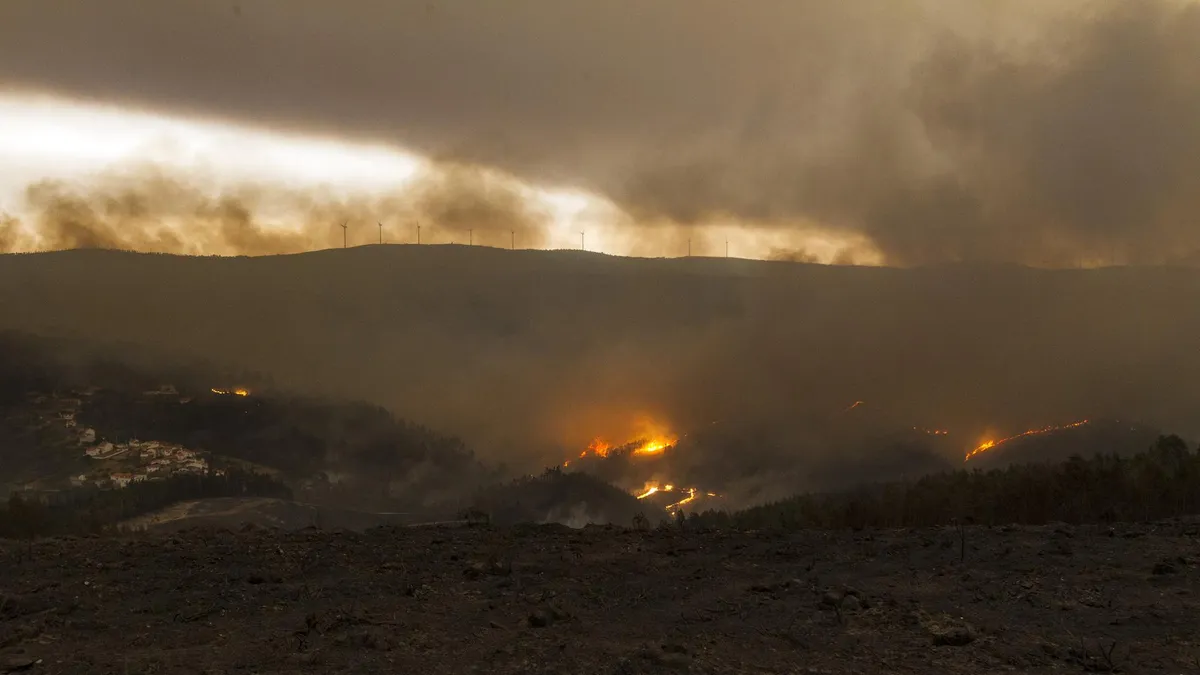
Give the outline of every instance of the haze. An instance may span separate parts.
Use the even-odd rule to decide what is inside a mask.
[[[714,442],[713,467],[753,446],[777,460],[840,453],[889,428],[948,428],[969,439],[1091,418],[1132,419],[1187,434],[1200,433],[1191,384],[1199,373],[1196,262],[1200,261],[1200,4],[1180,1],[1026,0],[984,4],[905,0],[765,0],[742,6],[711,0],[664,0],[636,5],[590,0],[473,3],[264,0],[247,3],[13,0],[0,7],[0,249],[13,252],[98,248],[167,253],[265,256],[346,247],[297,257],[209,260],[75,253],[3,258],[3,326],[148,344],[260,370],[292,388],[379,402],[406,417],[464,437],[487,458],[529,467],[573,457],[594,435],[629,436],[633,420],[648,416],[682,436],[731,425],[738,440]],[[850,443],[840,413],[866,400]],[[476,245],[473,249],[361,245],[418,243]],[[615,259],[597,253],[691,260]]]
[[[1133,3],[1069,0],[961,5],[924,0],[870,1],[847,5],[807,0],[750,4],[665,0],[636,8],[594,0],[456,4],[406,1],[337,3],[272,0],[241,4],[189,0],[170,4],[125,0],[103,3],[15,0],[0,10],[0,84],[15,96],[41,92],[162,114],[384,145],[456,166],[483,167],[543,188],[581,191],[617,207],[604,215],[606,252],[683,256],[691,238],[694,253],[723,254],[727,237],[743,244],[743,256],[916,264],[951,260],[1009,261],[1044,266],[1193,261],[1200,246],[1193,221],[1200,198],[1200,90],[1193,66],[1200,58],[1200,9],[1194,3],[1160,0]],[[328,245],[330,222],[321,222],[315,244]],[[482,216],[480,231],[511,229]],[[529,227],[545,231],[556,220],[534,217]],[[385,208],[363,208],[365,228]],[[49,208],[33,198],[26,221]],[[568,241],[531,235],[530,240],[563,247]],[[191,184],[192,175],[171,175],[172,183]],[[98,198],[91,184],[74,196]]]

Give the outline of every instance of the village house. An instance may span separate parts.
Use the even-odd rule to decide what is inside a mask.
[[[95,446],[87,448],[85,452],[88,457],[95,458],[103,458],[114,452],[114,446],[111,442],[105,441]]]

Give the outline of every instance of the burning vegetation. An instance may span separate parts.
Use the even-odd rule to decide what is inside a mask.
[[[649,456],[660,455],[677,445],[679,438],[669,427],[646,416],[641,416],[636,421],[634,433],[630,434],[631,439],[621,443],[616,443],[605,437],[595,437],[579,455],[580,460],[590,457],[599,458],[606,458],[610,456]]]
[[[654,482],[648,482],[636,496],[637,500],[644,500],[653,496],[667,493],[687,495],[686,496],[665,506],[665,510],[673,511],[693,502],[702,497],[715,498],[720,496],[712,492],[703,492],[694,487],[676,489],[674,484],[661,484]]]
[[[965,455],[964,462],[969,461],[976,456],[1000,446],[1006,443],[1025,437],[1038,435],[1080,427],[1088,424],[1090,420],[1087,419],[1064,425],[1052,425],[1037,429],[1031,429],[1015,435],[997,440],[995,439],[988,439],[983,441],[973,449]]]
[[[645,476],[656,476],[654,480],[644,480],[639,487],[633,488],[625,480],[615,479],[616,484],[625,484],[628,492],[638,500],[662,505],[665,510],[672,512],[703,497],[717,497],[716,493],[704,491],[697,487],[679,487],[676,481],[668,482],[657,477],[667,474],[663,462],[679,444],[680,436],[672,431],[669,426],[647,416],[640,416],[634,427],[637,431],[632,440],[617,443],[603,437],[595,437],[578,456],[579,460],[617,462],[623,460],[629,461],[630,471],[642,475],[637,480],[642,481]],[[572,461],[564,461],[563,466],[570,466]]]
[[[211,391],[215,394],[225,396],[234,396],[247,397],[250,393],[247,389],[239,387],[230,389],[212,388]]]

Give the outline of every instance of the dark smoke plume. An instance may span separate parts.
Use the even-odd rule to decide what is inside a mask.
[[[16,90],[41,90],[275,127],[386,140],[438,158],[504,168],[536,181],[592,189],[618,201],[641,229],[701,228],[716,221],[782,229],[817,226],[866,240],[891,263],[998,260],[1048,265],[1195,260],[1200,235],[1192,223],[1200,198],[1200,5],[1175,0],[1062,0],[950,5],[930,0],[867,0],[850,4],[811,0],[769,0],[736,6],[717,0],[665,0],[634,6],[597,0],[516,0],[499,4],[418,1],[328,3],[321,0],[262,0],[239,7],[199,0],[158,3],[145,0],[14,0],[0,9],[0,84]]]
[[[346,240],[351,244],[376,243],[381,235],[376,223],[385,223],[388,241],[410,242],[416,223],[424,224],[427,241],[466,243],[468,229],[475,230],[478,242],[509,242],[510,231],[518,232],[524,245],[539,244],[550,216],[537,210],[514,184],[476,167],[444,164],[393,193],[374,195],[338,195],[326,190],[304,190],[268,184],[221,184],[203,176],[150,165],[118,167],[90,179],[41,181],[25,188],[23,219],[8,215],[0,219],[0,251],[102,248],[185,254],[262,255],[289,253],[343,245],[342,222],[350,225]]]

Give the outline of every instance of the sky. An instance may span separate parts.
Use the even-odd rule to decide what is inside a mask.
[[[632,4],[593,0],[517,0],[483,3],[400,0],[176,0],[9,0],[0,7],[0,186],[0,249],[94,246],[251,254],[340,245],[343,220],[356,223],[357,244],[382,238],[406,242],[420,222],[433,241],[558,248],[584,246],[604,252],[655,256],[732,255],[826,262],[909,265],[951,262],[1011,262],[1044,267],[1180,263],[1200,261],[1200,73],[1200,5],[1182,0],[999,0],[969,4],[942,0],[763,0],[753,3],[677,0]]]

